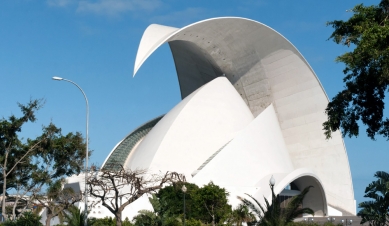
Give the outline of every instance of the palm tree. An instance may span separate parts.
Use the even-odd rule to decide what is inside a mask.
[[[309,191],[312,186],[306,187],[299,195],[292,197],[285,208],[281,208],[279,199],[279,195],[275,195],[274,190],[272,185],[270,185],[272,193],[272,203],[270,204],[268,200],[264,198],[265,202],[265,206],[263,206],[251,195],[247,194],[253,201],[244,198],[238,197],[249,209],[253,211],[256,216],[258,220],[254,222],[250,225],[271,226],[283,226],[293,221],[294,219],[303,214],[309,214],[314,215],[313,209],[307,208],[300,208],[305,196]]]
[[[362,218],[361,224],[367,222],[371,223],[369,225],[375,226],[388,225],[389,223],[389,174],[383,171],[377,171],[374,176],[379,180],[374,181],[367,186],[365,190],[365,197],[374,199],[370,201],[365,201],[359,204],[359,208],[363,208],[358,212],[358,216],[361,216]]]
[[[244,205],[245,204],[241,204],[231,212],[231,216],[229,220],[229,223],[231,223],[237,226],[242,226],[244,222],[246,223],[250,222],[255,221],[255,214],[254,214],[249,210],[248,206]]]
[[[140,210],[138,215],[136,215],[133,219],[134,222],[135,220],[135,226],[145,226],[147,225],[152,226],[156,226],[160,225],[161,221],[160,217],[154,212],[153,211],[145,210]]]
[[[60,179],[51,184],[47,189],[47,192],[44,194],[33,194],[33,200],[37,201],[46,211],[46,219],[45,226],[51,226],[50,222],[54,217],[58,217],[61,223],[64,216],[64,211],[74,205],[74,203],[81,201],[82,196],[80,192],[75,192],[72,188],[68,187],[69,188],[62,188],[63,181],[64,180]]]
[[[68,208],[68,209],[64,214],[64,218],[63,222],[65,222],[67,226],[84,226],[85,213],[84,211],[80,211],[80,209],[75,206],[72,206]],[[90,225],[89,223],[88,225]]]

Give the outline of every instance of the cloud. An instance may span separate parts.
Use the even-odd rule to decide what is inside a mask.
[[[98,14],[102,15],[115,16],[125,12],[142,10],[143,11],[152,11],[160,7],[163,3],[159,0],[96,0],[98,1],[81,0],[78,5],[77,12],[81,12]]]
[[[47,4],[50,6],[57,7],[65,7],[73,3],[73,0],[47,0]]]

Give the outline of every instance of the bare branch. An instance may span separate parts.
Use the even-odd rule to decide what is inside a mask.
[[[139,169],[141,170],[127,170],[120,164],[111,163],[110,166],[105,166],[103,170],[90,173],[87,182],[89,186],[89,191],[90,195],[98,199],[109,211],[115,215],[117,222],[121,221],[121,214],[124,208],[144,195],[150,194],[156,192],[164,186],[179,181],[185,181],[185,176],[174,172],[167,172],[163,175],[155,174],[147,174],[147,170]],[[125,200],[122,204],[119,199]],[[95,166],[90,167],[95,170]],[[117,169],[119,170],[112,170]]]

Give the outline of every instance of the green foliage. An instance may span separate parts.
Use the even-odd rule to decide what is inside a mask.
[[[60,128],[51,123],[47,126],[43,127],[41,135],[34,139],[28,139],[24,144],[18,135],[22,130],[22,126],[29,121],[34,122],[36,119],[35,112],[43,106],[42,100],[32,100],[26,105],[18,104],[24,116],[19,118],[13,115],[6,119],[0,119],[0,165],[5,161],[7,151],[9,152],[7,164],[10,169],[17,163],[16,160],[20,159],[30,150],[29,154],[24,159],[26,160],[19,163],[19,167],[15,167],[14,172],[8,176],[10,180],[18,169],[17,173],[19,176],[18,181],[25,185],[29,180],[33,179],[40,182],[47,182],[47,180],[59,178],[65,175],[68,176],[80,173],[83,167],[82,164],[85,157],[85,143],[80,133],[70,133],[63,135]],[[50,172],[46,168],[47,164],[51,165]],[[13,183],[7,186],[9,189]],[[19,175],[24,172],[21,176]]]
[[[133,225],[138,226],[147,226],[145,225],[152,226],[158,226],[162,224],[162,222],[159,216],[154,213],[154,212],[146,210],[140,210],[138,215],[136,215],[133,219],[133,221],[136,223]]]
[[[202,224],[200,220],[198,220],[191,218],[192,219],[187,219],[186,222],[186,226],[202,226]]]
[[[99,219],[95,218],[88,219],[88,226],[116,226],[116,222],[115,218],[109,217]],[[126,219],[122,222],[122,226],[134,226],[129,220],[128,218],[124,218]]]
[[[85,213],[80,211],[80,209],[79,208],[75,206],[70,206],[67,211],[64,212],[63,222],[67,224],[65,225],[72,226],[84,226],[84,221]],[[88,222],[89,224],[87,225],[92,225],[90,224],[92,223]],[[91,221],[89,220],[88,218],[88,221]]]
[[[127,216],[123,222],[122,220],[122,226],[134,226],[134,224],[132,224],[129,220]]]
[[[241,204],[239,206],[234,209],[233,210],[229,218],[228,222],[237,226],[242,226],[244,222],[252,222],[256,220],[255,215],[254,213],[250,212],[249,208],[247,205]]]
[[[46,226],[50,226],[50,220],[57,216],[62,223],[65,218],[66,212],[69,208],[73,208],[74,203],[79,202],[82,197],[80,192],[74,192],[73,188],[67,187],[62,187],[63,181],[60,179],[49,184],[49,186],[44,194],[34,194],[32,199],[37,201],[40,205],[46,209]],[[75,211],[74,214],[78,214]],[[76,210],[71,210],[74,211]]]
[[[360,121],[367,126],[367,135],[374,140],[376,133],[389,139],[389,119],[384,117],[383,112],[385,104],[383,100],[388,89],[389,81],[389,19],[388,15],[389,5],[389,0],[381,0],[380,5],[365,6],[362,4],[357,5],[350,11],[354,14],[347,21],[335,20],[327,23],[333,27],[334,31],[330,37],[334,42],[353,48],[353,50],[337,57],[337,61],[345,64],[344,77],[345,88],[334,97],[325,110],[328,116],[327,122],[323,123],[326,137],[330,138],[332,132],[341,129],[344,136],[359,136],[359,127],[358,122]]]
[[[179,182],[180,183],[175,183],[171,186],[168,186],[159,190],[157,194],[152,199],[151,197],[150,201],[153,206],[155,212],[160,216],[162,216],[162,218],[172,216],[179,216],[183,215],[183,208],[184,194],[182,190],[182,186],[184,185],[187,187],[187,191],[185,195],[185,200],[186,218],[196,217],[196,213],[193,209],[192,194],[199,189],[197,185],[189,183],[185,183]]]
[[[305,214],[314,214],[313,210],[309,208],[300,208],[305,196],[309,191],[312,186],[306,187],[299,195],[292,197],[285,208],[281,208],[279,196],[274,194],[273,186],[270,185],[272,193],[272,203],[270,204],[268,200],[264,198],[265,202],[265,206],[262,206],[259,201],[250,195],[246,194],[255,202],[242,198],[241,199],[243,203],[247,207],[254,212],[258,220],[257,222],[251,222],[255,225],[266,226],[283,226],[293,222],[294,219],[300,215]],[[258,210],[257,205],[259,208]]]
[[[183,224],[182,220],[180,218],[176,217],[169,217],[165,218],[162,222],[162,226],[182,226]]]
[[[193,205],[192,201],[191,194],[199,189],[197,185],[188,183],[178,182],[171,185],[172,186],[167,186],[159,190],[157,194],[153,194],[149,199],[149,200],[153,207],[154,211],[149,211],[145,210],[139,211],[139,213],[135,218],[134,216],[135,225],[171,225],[182,224],[183,218],[183,208],[184,194],[181,187],[185,184],[187,191],[185,195],[186,220],[194,216],[197,216],[192,207]]]
[[[139,213],[133,220],[136,226],[146,225],[165,226],[169,225],[174,226],[183,224],[184,213],[183,210],[184,194],[181,187],[185,184],[187,191],[185,194],[185,224],[196,226],[203,224],[208,224],[214,221],[215,224],[222,224],[227,220],[231,212],[231,207],[227,201],[228,194],[224,188],[221,188],[211,182],[203,187],[201,188],[194,184],[178,182],[170,186],[167,186],[159,190],[157,194],[153,195],[149,200],[153,207],[154,211],[142,210]]]
[[[42,222],[41,224],[40,221],[41,217],[37,215],[30,212],[25,212],[15,221],[7,221],[2,224],[4,226],[43,226]]]
[[[377,171],[374,176],[379,179],[375,180],[367,186],[365,190],[365,195],[364,197],[372,199],[371,201],[365,201],[360,203],[358,207],[362,209],[358,212],[358,216],[362,217],[361,223],[370,222],[368,223],[374,226],[385,225],[389,225],[389,174],[382,171]]]
[[[25,153],[24,143],[20,140],[18,135],[22,130],[23,125],[29,122],[35,122],[36,118],[34,113],[42,107],[42,100],[31,100],[27,105],[18,104],[22,112],[22,116],[18,117],[12,114],[8,119],[2,118],[0,120],[0,165],[2,169],[0,173],[2,179],[4,176],[4,170],[7,165],[8,166],[8,170],[17,163],[17,160],[21,158]],[[6,171],[8,183],[6,181],[6,189],[12,188],[16,188],[16,175],[19,175],[14,171]],[[24,175],[17,179],[26,182],[29,178]],[[29,156],[26,156],[25,159],[30,160]],[[8,160],[5,167],[5,160]],[[3,192],[3,188],[1,186],[1,192]],[[29,164],[23,164],[24,167]]]
[[[163,217],[152,211],[146,210],[140,210],[138,215],[135,216],[133,220],[135,222],[134,226],[144,226],[148,225],[155,226],[180,226],[183,224],[181,219],[177,216],[173,215],[170,216],[166,215]]]
[[[64,176],[69,176],[80,173],[83,167],[82,164],[85,158],[85,143],[80,133],[70,133],[63,135],[60,128],[57,128],[52,122],[47,126],[43,126],[41,135],[33,139],[22,140],[19,135],[22,131],[22,127],[28,122],[33,122],[36,120],[35,113],[43,106],[43,100],[32,100],[26,105],[19,104],[22,114],[21,118],[12,115],[7,119],[4,118],[0,119],[0,171],[2,179],[2,184],[5,188],[3,192],[12,188],[16,190],[19,194],[26,194],[32,191],[36,191],[43,187]],[[6,212],[4,204],[1,211]]]
[[[116,226],[116,220],[114,218],[110,217],[106,217],[104,218],[98,218],[100,219],[92,218],[91,221],[91,225],[94,226]]]
[[[228,192],[223,188],[221,188],[212,182],[210,183],[192,193],[191,194],[193,202],[193,209],[196,213],[195,218],[200,220],[204,223],[213,223],[217,224],[226,221],[231,211],[231,207],[228,203],[227,196],[228,198]]]

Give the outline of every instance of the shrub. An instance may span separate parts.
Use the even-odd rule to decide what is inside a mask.
[[[4,226],[43,226],[43,225],[40,221],[41,217],[33,213],[29,212],[26,212],[22,214],[21,215],[16,221],[7,221],[2,224]]]

